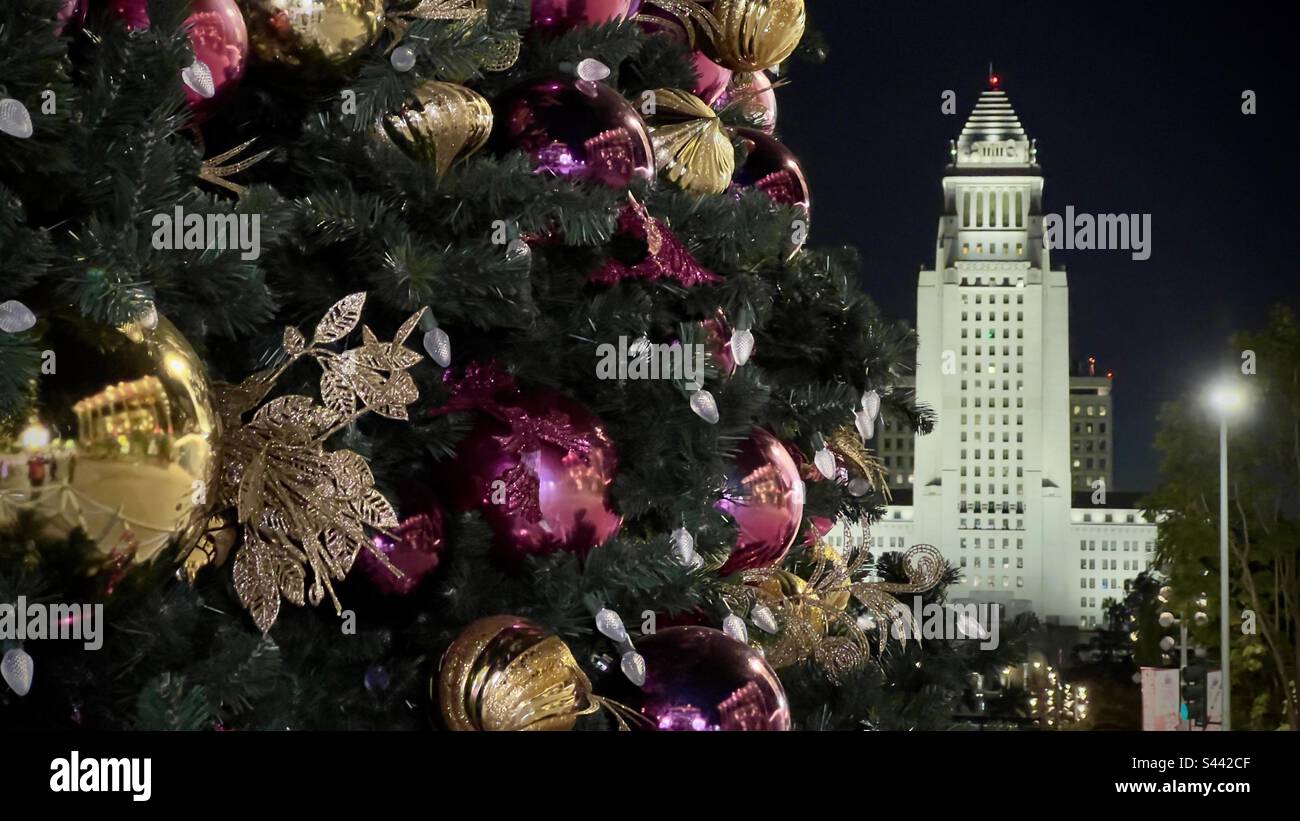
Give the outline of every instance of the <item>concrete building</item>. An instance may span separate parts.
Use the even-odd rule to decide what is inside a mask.
[[[883,424],[872,443],[887,467],[894,503],[870,532],[875,553],[931,543],[964,572],[964,581],[950,592],[951,599],[999,602],[1010,615],[1031,610],[1047,623],[1091,628],[1102,622],[1104,603],[1151,563],[1157,529],[1135,506],[1136,496],[1114,493],[1112,379],[1095,374],[1095,360],[1071,373],[1069,343],[1069,291],[1065,269],[1054,264],[1044,239],[1043,178],[1035,147],[1002,89],[991,87],[982,94],[950,152],[951,161],[942,178],[944,210],[939,218],[933,265],[919,273],[917,296],[918,353],[915,374],[916,398],[938,414],[934,432],[918,438]]]

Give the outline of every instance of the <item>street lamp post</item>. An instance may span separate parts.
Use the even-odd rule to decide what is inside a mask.
[[[1243,401],[1242,393],[1234,386],[1224,383],[1211,390],[1210,402],[1219,415],[1220,425],[1219,505],[1220,555],[1220,636],[1222,712],[1221,726],[1224,731],[1231,731],[1231,695],[1229,638],[1230,634],[1229,615],[1229,597],[1228,502],[1227,432],[1229,415],[1240,407]]]

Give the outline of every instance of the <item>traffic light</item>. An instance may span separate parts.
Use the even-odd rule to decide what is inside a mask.
[[[1207,697],[1207,668],[1200,662],[1190,662],[1181,672],[1180,686],[1181,692],[1181,715],[1184,720],[1188,720],[1198,726],[1205,726],[1207,717],[1206,701]]]

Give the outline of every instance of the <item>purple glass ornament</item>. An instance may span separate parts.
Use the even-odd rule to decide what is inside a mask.
[[[244,72],[247,62],[249,40],[244,18],[234,0],[191,0],[190,14],[185,23],[196,59],[204,64],[210,73],[214,95],[206,98],[188,84],[183,86],[196,123],[201,123],[215,114],[233,92]],[[111,13],[123,21],[128,29],[139,30],[149,28],[148,0],[108,0],[107,6]]]
[[[431,506],[428,513],[413,516],[403,521],[390,535],[378,534],[373,538],[373,543],[404,576],[398,578],[378,559],[367,550],[360,551],[356,561],[357,566],[376,588],[387,595],[406,596],[437,569],[444,544],[442,512],[435,506]]]
[[[532,155],[536,172],[599,182],[617,188],[625,187],[634,180],[651,181],[654,176],[653,150],[647,128],[635,109],[614,90],[602,84],[565,76],[529,82],[507,91],[497,99],[494,109],[493,149],[498,152],[518,149]]]
[[[532,0],[532,29],[552,33],[560,33],[577,27],[603,24],[617,18],[631,19],[638,11],[642,0]]]
[[[769,135],[774,132],[777,120],[777,99],[771,78],[763,71],[738,75],[731,79],[727,88],[715,101],[708,101],[719,111],[733,104],[737,105],[745,117],[751,120],[758,119],[760,123],[759,129]]]
[[[797,158],[787,147],[774,138],[757,129],[749,128],[737,128],[734,133],[745,142],[749,152],[744,165],[737,170],[733,178],[733,188],[753,188],[763,191],[777,204],[797,206],[806,211],[810,211],[811,199],[806,178]]]
[[[738,541],[720,572],[725,576],[745,570],[770,567],[783,559],[797,535],[804,511],[804,487],[798,466],[785,446],[772,433],[756,427],[751,436],[741,447],[736,459],[736,472],[729,480],[722,497],[713,507],[731,516],[739,526]]]
[[[632,722],[633,728],[669,731],[789,731],[791,724],[789,703],[779,678],[759,652],[717,630],[704,627],[686,626],[661,629],[651,636],[636,639],[636,649],[646,661],[646,683],[639,688],[621,676],[608,693],[602,695],[633,708],[650,723]]]
[[[495,414],[484,413],[470,434],[462,441],[450,476],[457,509],[479,509],[494,533],[499,552],[511,560],[529,554],[545,554],[562,550],[584,555],[609,540],[620,528],[622,519],[612,508],[608,491],[617,469],[617,452],[601,421],[577,402],[551,391],[502,391],[492,398]]]
[[[88,6],[88,0],[64,0],[56,18],[57,22],[54,35],[60,36],[71,26],[78,26],[85,22]]]
[[[707,104],[712,106],[719,103],[720,98],[724,97],[733,78],[733,74],[731,70],[717,64],[699,50],[692,55],[698,79],[693,91],[702,100]]]

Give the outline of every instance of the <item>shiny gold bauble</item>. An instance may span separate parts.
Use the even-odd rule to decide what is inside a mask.
[[[676,89],[654,90],[654,113],[649,119],[657,169],[676,185],[689,192],[704,194],[720,194],[728,188],[735,170],[735,149],[715,111],[695,95]]]
[[[54,536],[61,537],[80,526],[104,554],[138,562],[149,560],[173,542],[187,548],[196,542],[207,521],[206,509],[216,475],[218,423],[203,365],[187,341],[167,320],[152,313],[146,320],[119,327],[55,319],[39,328],[45,353],[40,376],[34,381],[34,406],[18,436],[0,439],[0,523],[23,510],[34,510]]]
[[[438,175],[443,175],[457,160],[470,156],[483,147],[492,131],[493,117],[491,106],[485,98],[464,86],[446,82],[429,81],[415,89],[414,100],[397,112],[383,116],[378,126],[379,132],[409,155],[433,165]]]
[[[716,0],[710,8],[718,23],[718,31],[704,43],[705,51],[715,62],[733,71],[752,72],[763,70],[779,64],[792,54],[804,34],[806,17],[804,0]]]
[[[449,729],[459,731],[571,731],[579,716],[593,711],[590,682],[563,640],[523,617],[504,615],[483,618],[469,625],[455,640],[442,659],[436,683],[436,697],[444,722]]]
[[[376,40],[384,24],[384,0],[238,0],[246,20],[253,53],[258,60],[296,66],[317,56],[335,65],[344,63]]]

